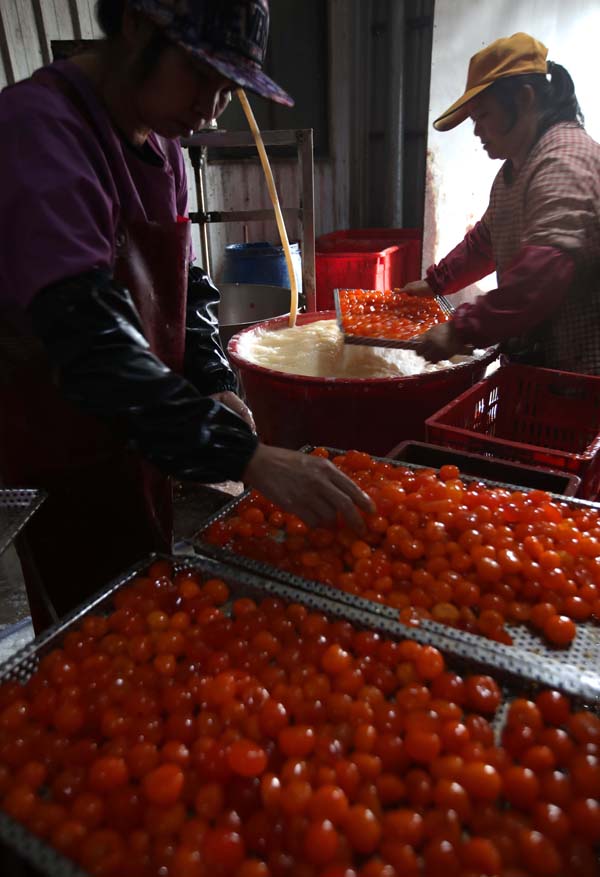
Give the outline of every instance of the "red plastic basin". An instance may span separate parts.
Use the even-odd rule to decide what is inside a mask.
[[[259,324],[236,335],[229,342],[228,353],[239,374],[246,400],[253,412],[261,440],[268,444],[295,449],[307,444],[363,450],[378,455],[383,455],[396,444],[405,439],[423,440],[425,436],[425,419],[483,377],[486,366],[497,356],[495,350],[490,350],[484,357],[447,369],[416,376],[370,379],[317,378],[279,372],[250,362],[238,355],[239,338],[259,327],[268,331],[285,328],[288,318],[277,318]],[[335,317],[335,311],[299,314],[298,325]]]

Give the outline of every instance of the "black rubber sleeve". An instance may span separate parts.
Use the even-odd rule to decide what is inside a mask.
[[[180,479],[210,483],[240,479],[259,441],[243,420],[228,408],[202,395],[190,381],[166,367],[151,351],[144,336],[137,311],[128,291],[114,284],[110,276],[100,271],[92,271],[45,288],[36,295],[29,309],[34,332],[44,342],[51,364],[56,370],[60,390],[76,406],[112,424],[134,448],[163,471]]]
[[[202,267],[190,266],[187,293],[186,328],[184,374],[202,394],[209,395],[227,390],[237,392],[237,381],[221,345],[217,318],[220,293]]]

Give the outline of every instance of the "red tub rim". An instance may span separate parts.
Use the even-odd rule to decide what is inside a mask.
[[[259,328],[270,331],[285,327],[288,323],[288,317],[283,316],[270,319],[253,325],[239,332],[230,339],[227,348],[227,352],[234,365],[255,373],[288,379],[292,382],[306,382],[318,384],[329,383],[360,386],[367,383],[381,385],[399,382],[425,383],[435,379],[439,375],[453,374],[476,365],[489,365],[498,355],[497,347],[488,347],[482,356],[444,369],[439,369],[415,375],[372,378],[342,378],[306,376],[280,371],[256,364],[242,357],[237,350],[240,337]],[[298,323],[302,324],[336,318],[336,310],[328,310],[298,314]]]

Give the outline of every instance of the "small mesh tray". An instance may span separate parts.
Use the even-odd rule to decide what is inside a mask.
[[[417,336],[407,340],[388,338],[380,338],[368,336],[362,336],[346,332],[343,323],[343,316],[339,293],[344,290],[338,289],[334,289],[334,303],[336,315],[336,321],[339,329],[343,336],[344,343],[352,345],[380,347],[399,349],[416,349],[418,343]],[[447,321],[455,309],[444,296],[435,296],[435,300]],[[368,290],[358,290],[365,293]]]
[[[445,636],[446,629],[440,627],[442,633],[424,628],[408,628],[393,619],[371,612],[372,602],[361,600],[354,605],[341,603],[320,592],[310,592],[260,578],[246,571],[222,564],[210,558],[197,556],[193,558],[171,557],[175,570],[196,569],[207,577],[220,577],[228,583],[232,600],[241,597],[276,597],[282,601],[300,603],[333,619],[350,621],[357,629],[371,630],[391,639],[411,639],[425,645],[434,645],[443,653],[448,669],[461,673],[490,673],[502,687],[505,700],[495,719],[494,728],[498,738],[502,730],[506,713],[506,702],[514,697],[533,697],[541,686],[551,683],[552,687],[571,695],[576,691],[574,705],[578,708],[590,708],[597,712],[600,698],[600,679],[583,679],[569,667],[556,662],[550,673],[550,680],[541,663],[514,650],[500,649],[478,637],[473,643],[464,637]],[[157,554],[139,563],[57,624],[25,647],[0,668],[0,684],[10,680],[26,682],[37,668],[40,658],[61,644],[66,633],[78,627],[84,618],[92,612],[98,614],[111,612],[114,594],[148,567]],[[46,877],[87,877],[86,873],[0,810],[0,841],[39,870]]]
[[[500,651],[523,656],[528,654],[545,666],[545,680],[551,685],[556,665],[568,664],[584,677],[600,677],[600,626],[593,622],[577,623],[577,634],[570,647],[562,649],[552,648],[533,631],[525,625],[507,624],[506,628],[513,638],[513,646],[497,644],[477,634],[468,633],[431,620],[422,620],[419,627],[431,632],[468,643],[472,649],[483,640]],[[397,619],[397,612],[393,608],[287,572],[269,564],[246,557],[230,549],[213,545],[202,538],[212,524],[230,516],[241,502],[249,496],[248,490],[210,518],[192,541],[193,548],[200,553],[294,587],[325,596],[350,606],[357,606],[383,617]],[[572,508],[591,508],[600,512],[600,504],[556,494],[548,493],[555,503]],[[528,492],[529,488],[461,474],[461,480],[470,483],[482,483],[486,486]],[[435,467],[426,466],[373,456],[373,459],[382,461],[416,471]],[[339,449],[326,448],[333,455],[345,453]],[[305,446],[302,451],[308,453],[313,450],[313,446]]]
[[[29,519],[44,501],[46,495],[42,490],[28,489],[0,489],[0,555],[9,546]]]

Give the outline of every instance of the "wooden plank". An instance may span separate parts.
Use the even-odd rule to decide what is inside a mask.
[[[46,30],[43,16],[43,12],[41,4],[41,0],[32,0],[32,5],[36,26],[42,59],[44,65],[48,64],[51,60],[50,45]]]
[[[79,32],[78,16],[72,0],[32,0],[38,31],[44,63],[50,63],[55,57],[52,47],[53,41],[74,40]]]
[[[37,9],[38,22],[40,27],[42,44],[47,57],[47,62],[53,60],[50,45],[52,40],[71,40],[75,38],[75,27],[70,0],[34,0],[34,5]]]
[[[43,64],[43,57],[31,0],[3,0],[1,8],[3,42],[2,53],[5,59],[6,71],[6,78],[9,83],[18,81],[28,77],[32,72]]]
[[[95,4],[94,0],[74,0],[74,6],[76,7],[79,23],[79,37],[83,39],[90,39],[99,38],[103,35],[96,21],[94,9]]]
[[[4,20],[0,10],[0,88],[3,88],[14,81],[11,59],[8,50],[8,43],[4,25]]]

